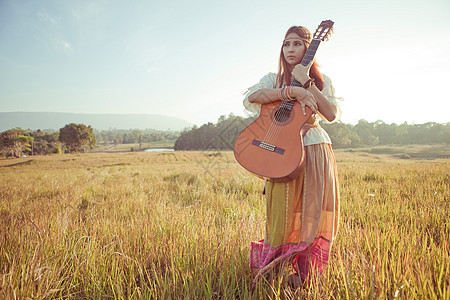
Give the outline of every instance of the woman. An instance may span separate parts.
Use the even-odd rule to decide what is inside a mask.
[[[339,191],[336,164],[329,136],[319,125],[320,118],[330,122],[338,120],[340,116],[340,109],[334,98],[334,89],[329,78],[320,73],[316,62],[312,62],[306,67],[300,63],[312,38],[311,33],[303,26],[294,26],[287,31],[280,54],[278,74],[270,73],[263,77],[259,83],[249,89],[244,100],[244,105],[248,111],[259,113],[261,104],[277,101],[287,97],[296,99],[301,105],[305,114],[305,105],[313,109],[313,114],[304,126],[307,131],[304,136],[305,162],[304,172],[296,179],[283,184],[269,179],[265,188],[267,204],[266,232],[264,240],[251,243],[251,267],[256,280],[265,273],[277,270],[287,262],[292,262],[294,273],[289,278],[297,283],[306,282],[322,272],[328,261],[331,246],[338,230],[339,212]],[[293,76],[304,87],[288,87]]]

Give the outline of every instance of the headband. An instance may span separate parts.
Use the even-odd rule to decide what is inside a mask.
[[[309,44],[311,43],[311,41],[307,39],[300,37],[299,37],[295,39],[299,39]],[[285,38],[283,42],[287,40]]]

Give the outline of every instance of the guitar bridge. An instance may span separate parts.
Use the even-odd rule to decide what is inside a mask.
[[[252,143],[252,145],[258,146],[259,147],[263,149],[269,150],[269,151],[277,153],[283,155],[285,151],[285,149],[280,148],[274,145],[272,145],[268,143],[259,141],[255,139],[254,139]]]

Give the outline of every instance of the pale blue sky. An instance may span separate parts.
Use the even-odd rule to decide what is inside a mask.
[[[316,56],[322,71],[332,79],[338,96],[346,99],[341,103],[344,122],[353,123],[362,118],[371,121],[421,123],[429,121],[447,122],[450,98],[446,88],[450,77],[450,1],[446,0],[312,1],[118,1],[0,0],[0,111],[42,111],[92,113],[143,113],[175,116],[199,125],[209,121],[216,122],[219,116],[231,113],[245,115],[242,105],[242,94],[268,72],[276,72],[281,43],[287,29],[292,25],[304,25],[313,32],[321,20],[332,19],[335,23],[335,30],[329,41],[322,43]]]

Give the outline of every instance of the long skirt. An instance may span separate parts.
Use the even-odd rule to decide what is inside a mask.
[[[264,240],[251,243],[251,263],[252,272],[264,273],[278,267],[282,263],[291,262],[296,274],[300,275],[303,281],[311,280],[312,274],[320,274],[327,264],[332,244],[338,230],[339,214],[339,190],[335,158],[330,144],[323,143],[305,147],[305,168],[301,175],[296,179],[286,183],[277,183],[271,180],[266,184],[266,199],[267,203],[266,230]]]

